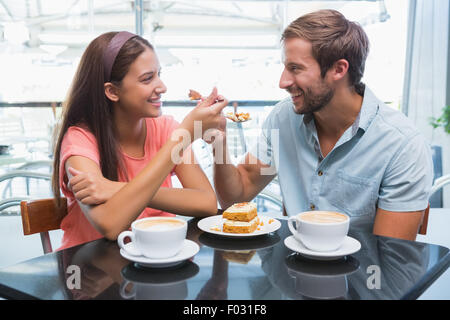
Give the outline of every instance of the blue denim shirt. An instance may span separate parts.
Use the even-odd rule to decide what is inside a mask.
[[[332,150],[325,158],[321,154],[319,141],[313,117],[305,115],[299,115],[294,112],[291,98],[287,98],[276,105],[263,124],[262,133],[250,152],[264,163],[271,165],[278,177],[285,207],[288,215],[294,215],[300,212],[314,210],[330,210],[347,213],[352,219],[373,222],[377,207],[388,211],[403,212],[423,210],[428,206],[429,193],[432,185],[433,171],[431,149],[424,137],[414,126],[409,119],[400,112],[388,107],[366,87],[361,110],[354,124],[345,131]]]

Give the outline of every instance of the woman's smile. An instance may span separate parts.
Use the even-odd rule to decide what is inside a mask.
[[[157,108],[161,108],[162,104],[162,100],[161,102],[160,97],[153,99],[149,99],[148,101],[153,107]]]

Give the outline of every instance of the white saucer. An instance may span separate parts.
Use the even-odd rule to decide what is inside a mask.
[[[284,244],[290,249],[308,258],[318,260],[335,260],[348,255],[355,253],[360,250],[361,246],[359,241],[351,237],[347,236],[339,249],[334,251],[323,252],[313,251],[305,247],[302,243],[298,241],[291,235],[284,240]]]
[[[127,253],[124,249],[120,249],[120,254],[126,259],[134,262],[141,266],[145,267],[156,268],[160,268],[171,267],[181,263],[197,254],[200,248],[199,248],[198,244],[190,240],[185,239],[184,242],[183,247],[180,252],[176,255],[172,257],[160,259],[154,259],[148,258],[144,256],[134,256]],[[134,247],[133,243],[131,242],[127,244],[126,243],[125,247],[130,247],[131,251],[133,251]]]
[[[257,236],[267,234],[275,231],[279,229],[281,225],[280,221],[275,218],[267,216],[259,215],[258,216],[261,222],[265,225],[257,227],[260,229],[250,233],[241,234],[235,233],[227,233],[222,231],[223,225],[223,220],[222,215],[217,215],[209,217],[203,219],[198,222],[198,227],[203,231],[208,233],[213,234],[234,238],[243,238]]]

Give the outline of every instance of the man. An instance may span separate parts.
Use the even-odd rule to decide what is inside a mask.
[[[322,10],[299,17],[287,27],[282,36],[284,67],[279,84],[280,88],[287,90],[291,96],[276,105],[265,121],[257,144],[237,167],[226,161],[227,154],[218,157],[217,151],[220,146],[226,148],[226,138],[223,132],[221,138],[215,140],[216,159],[214,177],[217,196],[223,208],[237,202],[250,201],[278,174],[284,205],[288,216],[311,210],[330,210],[344,212],[350,215],[352,223],[369,226],[375,234],[414,240],[423,218],[423,211],[428,205],[428,198],[432,183],[432,162],[430,149],[424,138],[403,114],[386,106],[361,82],[369,46],[368,39],[362,28],[334,10]]]

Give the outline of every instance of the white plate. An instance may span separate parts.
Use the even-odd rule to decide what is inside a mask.
[[[335,260],[348,255],[355,253],[360,250],[361,246],[359,241],[351,237],[347,236],[339,249],[334,251],[322,252],[314,251],[307,248],[300,242],[298,241],[291,235],[284,240],[284,244],[290,249],[308,258],[318,260]]]
[[[214,230],[211,228],[217,228],[222,230],[223,220],[221,215],[217,215],[202,219],[198,223],[198,227],[203,231],[208,233],[215,234],[228,237],[232,237],[241,238],[256,236],[267,234],[273,232],[277,230],[281,227],[281,223],[276,218],[260,215],[258,215],[259,219],[263,222],[264,226],[257,226],[261,230],[256,230],[251,233],[240,234],[234,233],[228,233],[221,231]],[[270,224],[268,221],[272,219],[273,220]]]
[[[183,247],[180,252],[176,255],[172,257],[160,259],[154,259],[148,258],[144,256],[134,256],[127,253],[124,249],[120,249],[120,254],[126,259],[134,262],[140,265],[145,267],[158,268],[171,267],[176,265],[192,257],[197,254],[200,248],[199,248],[198,244],[190,240],[185,239],[184,242]],[[131,246],[131,251],[135,248],[132,242],[125,245],[126,247]]]

